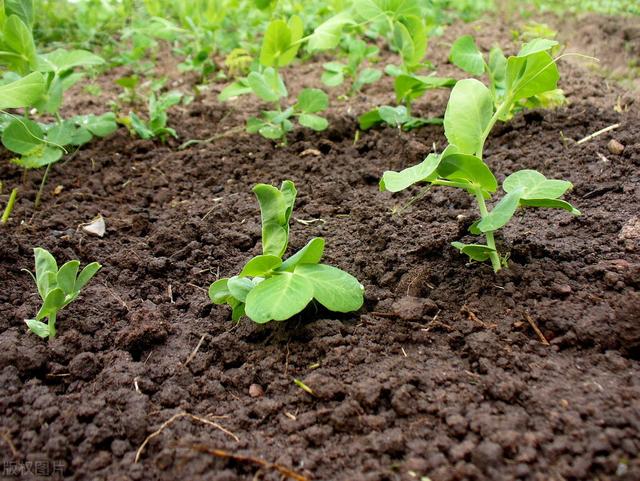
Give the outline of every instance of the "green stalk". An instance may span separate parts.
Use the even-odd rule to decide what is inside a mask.
[[[495,240],[493,232],[486,232],[485,234],[487,242],[487,247],[494,249],[494,252],[490,252],[490,258],[494,272],[498,272],[502,267],[501,263],[500,258],[496,250]],[[482,191],[479,187],[474,192],[478,205],[482,219],[488,215],[488,211]]]
[[[4,211],[0,222],[3,224],[6,224],[13,210],[16,199],[17,197],[18,189],[17,187],[12,190],[7,205]]]
[[[48,176],[49,171],[52,164],[48,164],[47,166],[41,182],[40,187],[37,193],[35,201],[35,208],[38,209],[40,205],[41,200],[44,189]]]
[[[483,158],[484,145],[489,134],[497,121],[510,107],[513,101],[512,96],[507,96],[494,114],[483,132],[482,137],[482,142],[480,150],[478,154],[479,158]]]
[[[56,333],[56,325],[55,327],[56,321],[56,315],[57,314],[53,313],[49,316],[48,322],[49,332],[49,340],[51,340],[55,337]]]

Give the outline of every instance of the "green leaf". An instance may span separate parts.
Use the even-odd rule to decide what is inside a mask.
[[[416,0],[356,0],[353,5],[353,11],[357,13],[360,17],[367,21],[380,20],[382,16],[394,19],[406,16],[421,16],[420,3]]]
[[[357,310],[363,305],[363,298],[364,288],[356,278],[350,274],[332,266],[321,264],[303,264],[296,267],[294,274],[305,278],[309,284],[313,285],[313,297],[321,304],[328,309],[335,312],[349,312]]]
[[[57,49],[49,53],[40,56],[38,60],[38,69],[42,72],[62,72],[79,66],[84,67],[100,65],[105,63],[104,59],[86,50],[73,50]]]
[[[452,242],[452,246],[456,248],[468,256],[473,260],[480,262],[483,262],[489,259],[491,254],[497,251],[485,245],[475,244],[465,244],[458,242]]]
[[[321,131],[325,130],[328,126],[328,122],[326,118],[313,114],[301,114],[298,118],[299,123],[304,126],[312,129],[316,131]]]
[[[8,62],[13,66],[21,73],[26,73],[29,68],[33,69],[36,65],[37,57],[36,49],[30,28],[16,15],[12,15],[7,18],[4,26],[3,37],[4,48],[6,48],[18,55],[16,63]]]
[[[213,304],[224,304],[231,295],[227,285],[229,279],[225,278],[221,278],[216,281],[210,285],[208,292],[209,297]]]
[[[513,173],[506,178],[503,183],[503,189],[507,192],[514,192],[518,190],[522,190],[521,199],[541,199],[543,198],[554,199],[558,198],[572,188],[571,182],[562,180],[548,179],[542,174],[534,170],[524,169]]]
[[[389,171],[385,172],[380,182],[380,191],[398,192],[418,182],[430,180],[435,174],[441,159],[441,155],[431,153],[419,164],[405,169],[399,172]]]
[[[521,199],[520,204],[525,207],[557,208],[565,210],[572,214],[577,216],[581,215],[581,212],[569,203],[565,201],[557,199]]]
[[[263,100],[269,102],[277,102],[280,97],[277,92],[275,92],[267,82],[263,75],[256,72],[251,72],[247,78],[247,81],[254,94],[261,98]]]
[[[507,59],[499,47],[494,47],[490,50],[489,57],[489,61],[488,65],[491,76],[493,90],[498,98],[501,99],[504,95],[506,91],[506,79]]]
[[[488,215],[483,218],[477,223],[476,228],[483,233],[496,231],[508,223],[518,207],[522,191],[518,190],[507,194],[497,203]]]
[[[303,28],[302,20],[297,16],[292,16],[288,24],[282,20],[274,20],[268,26],[265,33],[260,54],[260,63],[265,66],[270,67],[282,67],[288,65],[295,57],[300,45],[299,40],[302,38]]]
[[[382,120],[387,124],[392,127],[400,127],[404,123],[410,119],[410,115],[409,115],[405,106],[400,106],[394,107],[385,105],[378,108],[378,112]]]
[[[70,144],[72,140],[75,129],[74,125],[68,121],[66,121],[60,124],[54,124],[47,132],[47,141],[60,146],[64,146]]]
[[[56,274],[58,270],[57,263],[53,255],[44,249],[39,247],[34,249],[35,267],[35,275],[38,291],[42,299],[45,299],[48,289],[49,283],[47,277],[47,275],[51,273]]]
[[[493,99],[489,90],[479,81],[475,79],[466,79],[457,82],[452,91],[446,110],[444,119],[445,135],[449,142],[457,147],[464,154],[479,154],[483,146],[485,131],[492,117],[494,108]]]
[[[36,320],[40,321],[44,318],[49,316],[54,315],[64,306],[65,302],[65,294],[62,289],[58,288],[54,288],[48,292],[41,307],[36,316]]]
[[[323,64],[324,71],[321,77],[322,82],[326,85],[330,87],[334,87],[339,85],[344,82],[344,71],[345,65],[333,62]]]
[[[548,91],[556,89],[559,78],[559,72],[554,60],[548,53],[543,51],[523,57],[509,57],[507,62],[506,81],[507,94],[515,101],[526,98]]]
[[[259,134],[268,139],[275,140],[281,139],[286,133],[281,126],[269,125],[265,125],[260,127],[258,131]]]
[[[367,130],[372,127],[377,125],[383,123],[383,121],[379,113],[379,108],[375,108],[358,117],[359,128],[362,130]]]
[[[253,191],[257,198],[260,205],[261,213],[263,254],[275,256],[281,258],[285,251],[288,243],[288,235],[289,229],[288,222],[295,198],[296,193],[295,188],[290,181],[284,181],[280,191],[271,185],[263,184],[259,184],[254,187]],[[283,189],[288,193],[287,199],[283,193]]]
[[[74,121],[97,137],[105,137],[113,133],[118,129],[118,125],[116,121],[116,115],[112,112],[107,112],[98,116],[92,114],[74,117]]]
[[[62,289],[66,296],[68,296],[78,291],[75,288],[76,278],[80,263],[78,260],[72,260],[64,264],[57,273],[56,282],[57,280],[57,286]]]
[[[557,41],[549,39],[541,38],[537,38],[523,45],[520,51],[517,56],[520,57],[524,57],[540,52],[547,51],[560,44]]]
[[[49,336],[49,329],[48,325],[38,320],[32,319],[24,320],[30,331],[31,331],[38,336],[45,339]]]
[[[371,84],[377,82],[382,76],[382,72],[379,70],[371,68],[364,68],[359,74],[354,83],[353,89],[357,91],[365,84]]]
[[[279,268],[283,263],[280,257],[272,255],[260,255],[251,259],[243,268],[239,275],[241,277],[266,277],[270,272]]]
[[[44,79],[41,73],[37,72],[33,72],[25,77],[7,84],[0,86],[0,109],[18,108],[23,107],[28,107],[32,105],[40,99],[44,93]]]
[[[283,272],[261,282],[248,294],[245,309],[247,316],[257,323],[265,323],[272,320],[283,321],[302,311],[313,298],[314,290],[308,279],[295,273]]]
[[[34,22],[34,13],[33,0],[3,0],[0,5],[4,4],[4,11],[7,17],[14,15],[18,16],[30,29]]]
[[[305,88],[300,92],[295,108],[298,111],[309,114],[310,113],[315,113],[323,111],[327,109],[329,103],[327,94],[323,90],[312,88]]]
[[[61,149],[41,144],[28,153],[19,158],[12,159],[13,163],[25,169],[37,169],[55,163],[62,157],[63,153]]]
[[[316,237],[310,240],[305,247],[300,250],[295,254],[284,261],[278,269],[280,271],[287,271],[292,272],[295,267],[300,264],[318,264],[323,256],[325,243],[324,239]]]
[[[334,48],[339,44],[343,28],[347,25],[356,24],[349,12],[344,11],[330,18],[316,28],[313,33],[308,39],[307,47],[309,51],[325,50]]]
[[[226,101],[232,98],[247,94],[252,92],[253,90],[249,84],[247,79],[243,78],[230,84],[222,90],[218,96],[218,100],[222,102]]]
[[[456,83],[456,79],[431,76],[412,75],[402,74],[396,77],[394,81],[394,89],[397,103],[411,102],[421,96],[427,91],[432,89],[453,87]]]
[[[81,272],[76,280],[75,287],[75,291],[79,292],[84,288],[93,277],[102,267],[98,262],[92,262],[86,266]]]
[[[473,186],[478,187],[487,192],[495,192],[497,188],[497,182],[494,175],[485,163],[479,158],[473,155],[459,154],[452,154],[450,155],[444,155],[438,167],[438,174],[442,177],[454,181],[462,180],[471,183]]]
[[[15,118],[4,130],[2,134],[2,142],[5,147],[13,152],[24,155],[31,153],[34,149],[43,144],[44,140],[44,133],[38,124],[28,119],[22,118]]]
[[[227,288],[233,297],[239,301],[245,302],[248,294],[256,286],[249,278],[245,277],[234,276],[229,278],[227,284]]]
[[[426,52],[427,40],[426,29],[423,22],[419,16],[403,16],[394,23],[394,27],[393,44],[399,51],[404,64],[410,69],[415,66],[419,65]]]
[[[452,63],[472,75],[479,76],[484,73],[484,61],[483,56],[477,46],[473,37],[468,34],[457,39],[452,46],[449,58]]]
[[[237,301],[237,303],[232,306],[232,320],[237,322],[238,321],[245,315],[245,305],[243,302]]]

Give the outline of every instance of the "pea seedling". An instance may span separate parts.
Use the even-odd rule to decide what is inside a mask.
[[[360,69],[363,62],[378,55],[379,50],[377,47],[368,45],[362,40],[349,37],[346,41],[346,46],[348,53],[348,63],[334,62],[330,62],[323,64],[324,71],[321,78],[324,84],[330,87],[335,87],[341,85],[344,81],[346,76],[352,81],[346,96],[351,96],[362,89],[364,85],[374,83],[380,79],[383,73],[380,70],[368,67]]]
[[[273,320],[283,321],[300,312],[314,299],[329,310],[337,312],[349,312],[357,310],[362,306],[364,288],[355,277],[335,267],[320,263],[324,250],[324,238],[312,238],[306,246],[290,257],[283,261],[289,238],[289,223],[297,193],[292,181],[284,181],[280,189],[270,185],[258,184],[253,190],[260,205],[262,224],[262,253],[248,261],[237,276],[217,280],[209,287],[209,297],[214,304],[228,304],[232,309],[232,319],[237,322],[244,314],[257,323],[266,323]]]
[[[43,303],[35,318],[26,320],[25,321],[29,329],[41,338],[53,339],[56,334],[56,320],[58,312],[77,298],[83,288],[102,266],[95,262],[89,264],[78,274],[80,264],[78,260],[69,261],[59,268],[55,259],[49,252],[41,248],[34,248],[35,260],[35,276],[29,272],[32,276],[37,286],[38,291]],[[41,321],[48,317],[47,324]]]
[[[475,197],[481,218],[472,224],[470,231],[474,235],[485,234],[486,244],[464,244],[456,241],[452,245],[475,261],[490,261],[495,272],[506,266],[506,257],[499,254],[496,248],[494,233],[508,223],[519,207],[542,207],[563,209],[575,215],[581,215],[578,210],[559,198],[573,186],[569,181],[547,179],[544,175],[534,170],[520,170],[508,176],[501,186],[506,193],[489,212],[486,202],[497,189],[498,185],[495,176],[483,160],[484,144],[495,123],[511,109],[514,102],[556,89],[559,76],[556,62],[547,51],[552,47],[547,41],[536,40],[524,45],[519,54],[508,58],[505,68],[505,91],[501,94],[488,88],[477,79],[466,79],[458,82],[453,89],[446,110],[444,120],[445,135],[450,145],[440,154],[431,154],[421,163],[399,172],[386,171],[380,183],[381,190],[398,192],[418,182],[426,182],[432,185],[461,188]]]

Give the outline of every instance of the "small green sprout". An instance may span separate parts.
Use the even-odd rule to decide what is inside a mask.
[[[358,310],[362,306],[364,288],[355,277],[335,267],[320,263],[324,250],[324,238],[312,238],[307,245],[292,256],[283,261],[289,238],[289,223],[297,193],[292,181],[284,181],[280,189],[270,185],[258,184],[253,189],[260,205],[262,221],[262,253],[248,261],[237,276],[217,280],[209,287],[209,297],[214,304],[228,304],[232,309],[232,319],[237,322],[243,315],[260,324],[274,320],[283,321],[300,312],[314,299],[329,310],[337,312],[349,312]]]
[[[330,62],[323,64],[324,71],[321,78],[324,84],[330,87],[335,87],[342,84],[346,77],[352,81],[346,96],[351,96],[362,89],[364,85],[377,82],[382,77],[382,72],[377,69],[366,67],[368,68],[359,69],[365,60],[374,58],[378,55],[379,49],[375,46],[367,45],[363,40],[352,38],[348,38],[345,43],[348,54],[348,63],[334,62]]]
[[[98,271],[102,266],[96,262],[90,263],[78,274],[80,264],[78,260],[69,261],[59,268],[55,259],[49,252],[41,248],[34,248],[35,260],[35,276],[29,272],[36,283],[38,291],[43,303],[35,318],[26,320],[25,321],[29,329],[41,338],[53,339],[56,334],[56,318],[59,311],[72,302],[78,297],[82,289]],[[48,317],[48,323],[41,322]]]
[[[483,160],[484,143],[496,122],[510,112],[515,102],[555,90],[560,76],[555,61],[548,52],[556,43],[538,39],[524,45],[518,55],[505,59],[503,90],[490,89],[476,79],[460,80],[453,89],[445,112],[444,123],[445,135],[450,145],[440,154],[429,154],[423,162],[399,172],[386,171],[380,183],[381,190],[397,192],[419,182],[426,182],[436,186],[444,186],[463,189],[475,197],[481,218],[471,225],[470,232],[476,235],[485,234],[487,244],[464,244],[456,241],[452,245],[475,261],[491,261],[494,271],[499,271],[506,263],[506,256],[501,256],[496,249],[494,233],[508,223],[518,208],[541,207],[563,209],[574,215],[581,215],[578,210],[559,198],[573,186],[569,181],[547,179],[544,175],[534,170],[520,170],[506,177],[502,185],[505,194],[489,212],[486,202],[498,188],[498,183],[493,173]],[[481,72],[484,67],[482,59],[475,57],[475,72]],[[469,69],[471,65],[471,57],[466,59]]]
[[[158,138],[164,143],[169,136],[176,138],[179,136],[173,128],[167,126],[168,118],[167,112],[169,108],[181,102],[183,98],[183,94],[177,91],[171,91],[157,97],[155,93],[151,93],[148,100],[148,112],[149,120],[146,121],[139,117],[136,113],[132,112],[124,120],[128,127],[141,138],[147,140]]]

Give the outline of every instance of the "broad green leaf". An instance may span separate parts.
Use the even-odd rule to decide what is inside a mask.
[[[14,15],[18,16],[23,21],[25,25],[31,28],[34,22],[34,9],[33,0],[1,0],[0,5],[4,4],[4,11],[7,17]]]
[[[449,58],[452,63],[467,72],[473,75],[478,76],[483,75],[485,66],[483,56],[478,48],[473,37],[468,34],[457,39],[452,46]]]
[[[38,169],[58,161],[63,156],[63,151],[56,147],[52,147],[42,144],[31,150],[31,151],[19,158],[12,159],[12,162],[25,169]]]
[[[77,291],[75,288],[76,278],[78,271],[80,263],[78,260],[73,260],[68,262],[61,266],[57,274],[57,286],[62,289],[66,296],[71,295]]]
[[[35,45],[30,28],[16,15],[10,15],[7,19],[4,26],[3,37],[3,44],[19,56],[16,66],[21,73],[26,73],[29,66],[32,70],[36,66],[37,56]]]
[[[93,137],[92,133],[88,130],[82,127],[77,127],[74,132],[71,140],[70,145],[76,146],[80,146],[85,144],[91,141]]]
[[[431,153],[419,164],[405,169],[399,172],[389,171],[385,172],[380,182],[380,191],[398,192],[418,182],[427,181],[433,177],[435,177],[435,173],[441,160],[441,156],[437,154]]]
[[[294,274],[305,278],[307,282],[313,286],[313,297],[324,306],[328,309],[335,312],[349,312],[357,310],[362,306],[364,289],[358,280],[351,275],[335,267],[322,264],[301,264],[296,267]]]
[[[461,153],[468,154],[480,154],[485,138],[485,131],[492,117],[494,108],[493,100],[490,91],[479,81],[475,79],[466,79],[457,82],[452,90],[446,110],[444,119],[445,135],[449,142],[458,147]]]
[[[281,321],[288,319],[303,310],[312,299],[314,295],[314,289],[307,278],[290,272],[283,272],[259,283],[247,296],[245,308],[246,315],[258,323],[265,323],[272,320]]]
[[[96,262],[92,262],[86,266],[81,272],[76,280],[75,287],[76,291],[81,291],[101,268],[102,266]]]
[[[278,269],[280,271],[292,271],[299,264],[318,264],[323,256],[325,243],[324,239],[316,237],[310,240],[305,247],[300,250],[295,254],[284,261]]]
[[[253,91],[247,80],[243,78],[236,81],[230,84],[222,90],[218,96],[218,100],[222,102],[243,95],[251,93]]]
[[[234,276],[229,278],[227,283],[227,287],[232,296],[236,299],[244,303],[249,293],[255,286],[255,285],[249,278],[245,277]]]
[[[393,43],[400,53],[404,64],[410,68],[420,63],[426,53],[427,39],[426,30],[423,22],[419,17],[413,16],[402,17],[395,22],[394,29]]]
[[[483,262],[489,259],[491,254],[496,252],[495,250],[485,245],[475,244],[465,244],[458,242],[452,242],[452,246],[456,248],[468,256],[473,260]]]
[[[308,39],[307,47],[309,51],[325,50],[334,48],[339,44],[343,28],[347,25],[354,24],[355,22],[348,11],[344,11],[330,18],[316,28],[313,33]]]
[[[454,181],[458,180],[467,181],[487,192],[495,192],[497,188],[497,182],[494,175],[485,163],[479,158],[473,155],[459,154],[450,154],[443,157],[438,167],[438,174],[442,177]]]
[[[245,305],[243,302],[237,301],[237,303],[232,306],[232,320],[237,322],[238,321],[245,315]]]
[[[555,199],[561,196],[573,187],[571,182],[562,180],[548,179],[542,174],[534,170],[524,169],[513,173],[506,178],[503,183],[503,189],[507,192],[514,192],[520,190],[522,191],[521,196],[522,199]]]
[[[392,19],[408,16],[421,16],[420,3],[416,0],[355,0],[353,10],[362,18],[367,21],[381,20],[383,16]]]
[[[499,47],[494,47],[490,50],[489,57],[489,61],[488,66],[493,89],[497,97],[501,99],[504,95],[506,91],[506,79],[507,59]]]
[[[488,215],[483,218],[477,223],[476,228],[483,233],[496,231],[508,223],[518,207],[522,190],[518,190],[507,194],[497,203]]]
[[[402,74],[396,77],[394,81],[394,89],[397,103],[403,103],[407,101],[411,102],[421,96],[427,91],[432,89],[453,87],[456,83],[456,79],[431,76],[412,75]]]
[[[41,338],[46,339],[49,335],[49,329],[48,325],[38,320],[33,319],[24,320],[30,330],[35,334]]]
[[[305,113],[315,113],[323,111],[327,109],[329,102],[327,94],[323,90],[312,88],[305,88],[300,92],[295,108],[298,111]]]
[[[262,234],[263,254],[268,255],[272,255],[281,258],[286,250],[288,239],[288,222],[287,211],[290,210],[291,203],[287,201],[282,191],[270,185],[264,184],[258,184],[252,189],[260,204],[262,227]]]
[[[358,117],[359,128],[363,130],[367,130],[372,127],[377,125],[383,123],[383,121],[380,115],[378,107],[373,109],[363,114]]]
[[[221,278],[216,281],[210,285],[208,292],[209,297],[213,304],[224,304],[231,295],[227,285],[229,279],[225,278]]]
[[[359,90],[363,85],[377,82],[382,76],[382,72],[379,70],[371,68],[364,68],[359,74],[356,79],[354,83],[354,90]]]
[[[44,79],[41,73],[37,72],[33,72],[25,77],[7,84],[0,86],[0,109],[18,108],[23,107],[28,107],[32,105],[41,98],[44,92]]]
[[[298,118],[299,123],[304,126],[312,129],[316,131],[321,131],[325,130],[328,126],[328,122],[326,118],[319,116],[315,114],[301,114]]]
[[[56,145],[63,146],[70,144],[72,140],[75,131],[75,127],[69,120],[59,124],[54,124],[47,132],[47,141],[52,143]]]
[[[2,134],[2,142],[5,147],[11,151],[19,154],[26,155],[33,151],[37,147],[42,145],[44,141],[44,133],[38,124],[26,118],[15,118],[4,130]]]
[[[282,20],[274,20],[268,26],[265,33],[260,54],[260,63],[265,66],[270,67],[283,67],[290,63],[295,57],[300,45],[298,41],[302,38],[303,28],[302,20],[297,16],[292,16],[288,24]]]
[[[385,105],[378,108],[378,112],[381,119],[391,127],[400,127],[404,123],[410,119],[410,115],[409,115],[405,106],[400,106],[394,107]]]
[[[247,82],[250,87],[255,94],[263,100],[269,102],[277,102],[280,97],[277,92],[275,92],[267,82],[263,75],[256,72],[251,72],[247,78]]]
[[[36,316],[36,320],[41,320],[46,317],[54,315],[64,306],[65,302],[65,294],[62,289],[56,288],[49,291],[46,296],[42,305]]]
[[[63,94],[63,82],[60,77],[54,77],[42,98],[35,106],[41,113],[56,114],[62,104]]]
[[[105,63],[104,59],[86,50],[73,50],[57,49],[49,53],[40,56],[38,60],[38,69],[42,72],[62,72],[77,67],[84,67],[100,65]]]
[[[271,125],[265,125],[258,129],[259,134],[268,139],[275,140],[281,139],[286,133],[281,126]]]
[[[577,216],[581,215],[581,212],[569,203],[565,201],[557,199],[521,199],[520,204],[525,207],[557,208],[565,210],[572,214]]]
[[[509,57],[507,63],[506,84],[507,94],[515,101],[526,98],[548,91],[556,89],[559,78],[559,72],[554,60],[547,52],[542,51],[523,57]]]
[[[75,117],[75,121],[82,127],[85,128],[94,135],[98,137],[105,137],[111,134],[117,130],[118,126],[115,113],[111,112],[107,112],[97,116],[92,114],[83,116]]]
[[[278,269],[283,263],[280,257],[269,255],[260,255],[251,259],[243,268],[238,277],[264,277],[272,271]]]
[[[520,51],[517,56],[519,57],[523,57],[544,51],[547,51],[560,44],[557,41],[549,39],[541,38],[537,38],[523,45]]]
[[[335,63],[328,63],[323,65],[324,71],[321,77],[322,82],[326,85],[330,87],[334,87],[339,85],[344,82],[344,65]],[[336,67],[337,64],[340,67]]]

